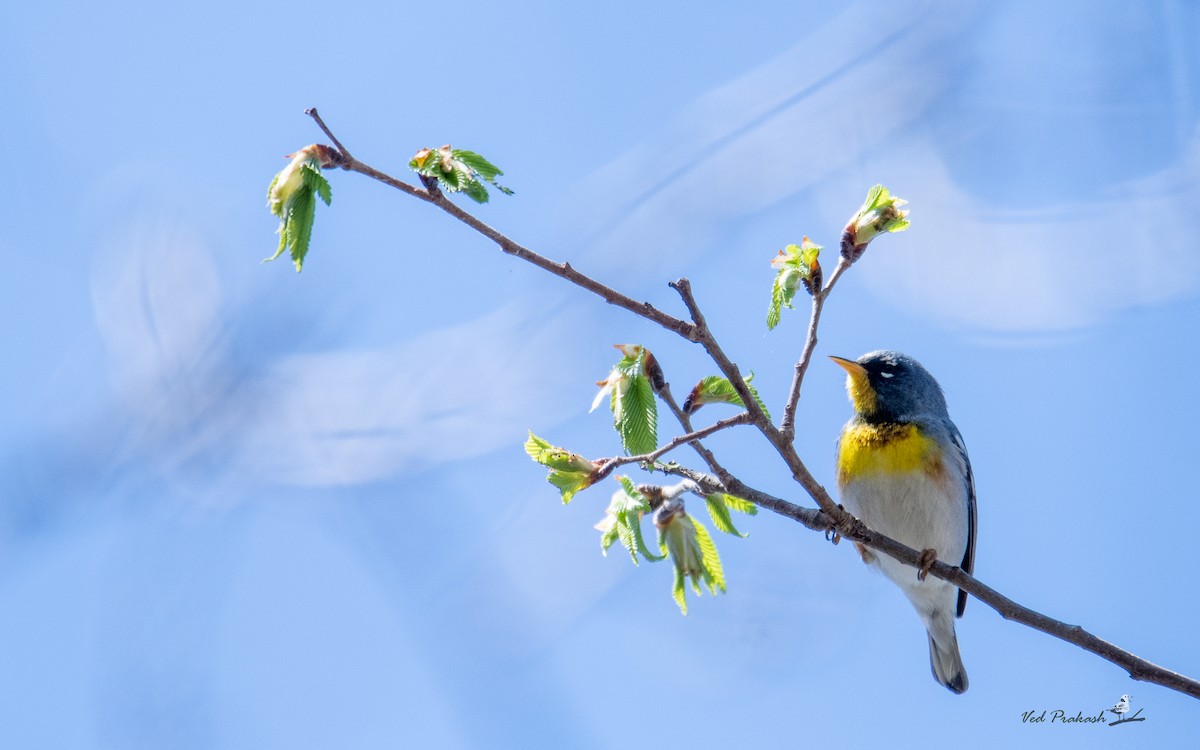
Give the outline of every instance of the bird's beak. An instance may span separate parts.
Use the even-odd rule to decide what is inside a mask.
[[[877,406],[877,399],[875,391],[870,383],[866,369],[855,361],[830,355],[830,359],[848,373],[847,389],[856,410],[861,413],[868,414],[874,412]]]
[[[852,360],[830,355],[829,359],[839,366],[843,368],[852,378],[865,380],[867,375],[865,368],[856,362]]]

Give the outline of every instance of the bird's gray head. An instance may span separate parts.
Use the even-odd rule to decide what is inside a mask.
[[[890,350],[878,350],[864,355],[854,361],[833,357],[833,361],[848,372],[847,389],[857,412],[869,422],[899,421],[919,416],[948,417],[946,404],[941,388],[931,374],[915,359],[905,354]]]

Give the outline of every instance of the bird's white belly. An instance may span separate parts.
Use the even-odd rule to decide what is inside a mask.
[[[922,471],[905,474],[884,476],[872,473],[857,477],[841,486],[841,495],[844,507],[869,527],[919,551],[934,549],[940,561],[950,565],[961,565],[965,553],[968,536],[968,513],[965,481],[941,482]],[[872,563],[901,588],[923,616],[930,616],[941,610],[950,610],[955,606],[957,587],[929,576],[924,582],[918,581],[916,569],[881,553],[875,553]]]

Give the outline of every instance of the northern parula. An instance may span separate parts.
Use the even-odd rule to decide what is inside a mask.
[[[837,357],[830,358],[848,372],[847,388],[856,413],[842,430],[837,453],[837,480],[844,507],[868,527],[922,552],[926,567],[920,571],[858,545],[863,561],[878,568],[905,593],[927,629],[931,668],[936,681],[955,693],[965,693],[968,683],[955,632],[954,619],[963,615],[967,594],[948,582],[923,575],[935,558],[973,573],[977,522],[976,496],[970,462],[962,437],[949,416],[941,388],[931,374],[913,358],[895,351],[874,351],[854,361]]]

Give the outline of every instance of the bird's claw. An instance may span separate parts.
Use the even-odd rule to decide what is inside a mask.
[[[837,522],[832,519],[828,519],[828,525],[825,530],[825,539],[835,545],[839,543],[843,536],[837,526]],[[844,509],[839,503],[838,508],[844,510]]]
[[[933,549],[924,549],[921,554],[918,561],[920,563],[917,575],[918,581],[924,581],[927,577],[931,568],[937,559],[937,552]]]

